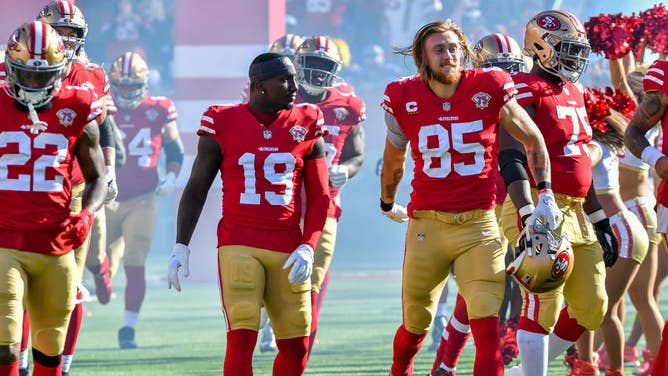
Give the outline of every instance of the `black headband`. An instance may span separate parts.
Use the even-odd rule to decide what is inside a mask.
[[[296,71],[293,64],[287,56],[280,56],[282,57],[270,60],[251,64],[249,71],[249,77],[251,82],[261,81],[284,75],[295,75]]]

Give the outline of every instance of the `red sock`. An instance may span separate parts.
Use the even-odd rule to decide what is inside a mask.
[[[24,310],[23,317],[22,333],[21,340],[20,351],[22,352],[27,351],[29,343],[30,331],[30,323],[29,316],[27,310]]]
[[[81,326],[83,316],[83,312],[82,293],[78,291],[76,298],[79,303],[76,304],[72,312],[69,324],[64,346],[63,355],[73,355],[76,344]]]
[[[499,321],[497,317],[492,317],[488,318],[469,320],[474,339],[476,349],[473,375],[495,376],[503,376],[503,369],[504,367],[499,348]]]
[[[651,376],[668,376],[668,320],[664,325],[662,333],[662,337],[659,349],[655,358],[654,365],[651,372]]]
[[[224,364],[224,374],[228,375],[243,376],[253,376],[252,365],[252,357],[254,348],[257,341],[258,332],[246,329],[238,329],[227,332],[227,342],[225,359]]]
[[[414,334],[407,331],[403,325],[401,325],[395,334],[393,346],[394,350],[392,367],[390,373],[393,376],[413,376],[414,360],[415,356],[421,347],[423,341],[427,334]]]
[[[435,375],[441,364],[443,357],[447,344],[447,338],[442,336],[436,354],[435,358],[430,375]]]
[[[19,376],[19,366],[18,361],[15,361],[8,364],[0,364],[0,375],[15,376]]]
[[[582,335],[586,329],[582,326],[578,324],[576,320],[570,317],[567,310],[568,307],[564,307],[561,311],[557,322],[554,329],[554,334],[563,339],[572,342],[576,342],[578,338]]]
[[[278,349],[278,353],[275,359],[273,367],[273,375],[299,376],[304,374],[308,358],[308,349],[309,337],[296,337],[298,338],[282,339],[278,339],[276,342]]]
[[[317,328],[318,324],[319,310],[318,305],[319,295],[316,291],[311,291],[311,327],[308,346],[308,356],[310,356],[314,343],[316,336]]]
[[[441,361],[449,368],[455,368],[459,358],[462,353],[466,343],[471,334],[469,323],[467,307],[465,301],[462,296],[458,294],[453,314],[446,327],[448,338],[447,344]]]
[[[59,364],[55,367],[48,367],[44,365],[40,364],[36,362],[33,362],[34,368],[32,375],[35,376],[60,376],[62,375],[61,364]]]
[[[125,303],[125,310],[135,312],[139,312],[144,299],[146,287],[145,272],[144,266],[123,266],[126,274]]]

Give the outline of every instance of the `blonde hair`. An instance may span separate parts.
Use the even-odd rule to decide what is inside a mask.
[[[402,48],[394,48],[395,52],[407,56],[412,56],[416,67],[420,76],[427,81],[433,80],[433,73],[428,65],[424,45],[427,38],[431,35],[437,33],[444,33],[448,31],[454,32],[459,39],[459,45],[463,53],[461,64],[463,67],[468,61],[473,61],[477,59],[466,36],[460,26],[450,19],[443,21],[437,21],[429,23],[421,27],[416,33],[411,46]]]

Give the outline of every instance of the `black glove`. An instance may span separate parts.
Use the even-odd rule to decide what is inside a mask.
[[[525,227],[526,222],[532,214],[530,213],[521,217],[520,224],[521,228],[520,229],[520,237],[518,241],[517,247],[515,248],[514,253],[515,257],[518,257],[527,247],[531,247],[531,239],[529,239],[527,245],[526,231],[523,231]]]
[[[593,224],[597,238],[603,250],[603,257],[606,267],[610,267],[614,265],[618,257],[618,243],[610,225],[609,220],[605,218]]]

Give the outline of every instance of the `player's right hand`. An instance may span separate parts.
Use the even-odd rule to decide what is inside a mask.
[[[104,202],[104,204],[108,204],[115,200],[117,198],[118,192],[118,187],[116,181],[115,174],[113,173],[107,173],[106,177],[107,185],[107,193]]]
[[[73,215],[66,219],[62,225],[63,231],[58,236],[62,244],[71,245],[73,249],[79,248],[87,239],[94,221],[94,214],[87,209],[83,209],[79,214]]]
[[[392,208],[387,211],[381,209],[381,213],[388,218],[398,223],[402,223],[408,221],[409,217],[408,218],[407,210],[404,206],[394,203],[393,202]]]
[[[177,291],[181,291],[178,275],[179,268],[183,268],[183,276],[188,277],[190,273],[189,270],[189,258],[190,250],[188,246],[180,243],[176,243],[173,248],[173,254],[168,267],[168,287],[170,290],[173,285]]]

